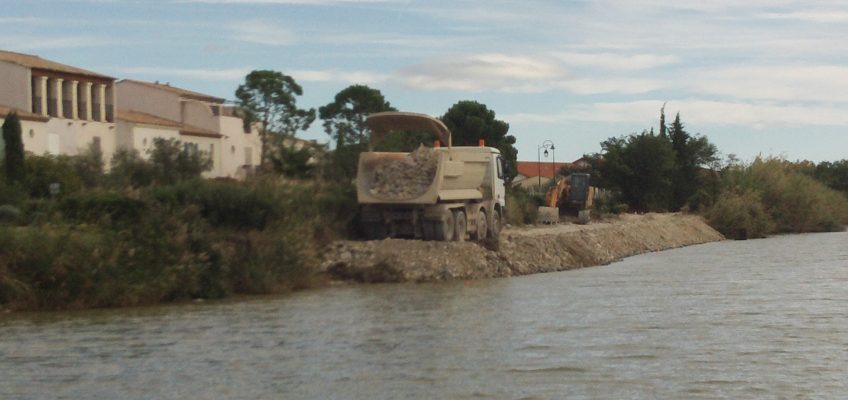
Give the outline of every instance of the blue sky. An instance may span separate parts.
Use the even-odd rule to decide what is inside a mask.
[[[657,127],[660,106],[667,101],[666,114],[680,113],[690,132],[706,135],[723,153],[749,160],[759,154],[818,161],[848,158],[848,7],[845,1],[733,0],[555,1],[271,0],[65,0],[0,0],[0,35],[3,49],[28,53],[118,77],[158,81],[230,99],[246,73],[254,69],[274,69],[293,76],[306,91],[298,101],[301,107],[318,107],[331,101],[334,94],[351,84],[362,83],[381,90],[395,108],[439,116],[459,100],[478,100],[493,109],[518,139],[519,160],[536,160],[538,145],[547,139],[556,143],[556,161],[569,161],[600,149],[601,140]],[[319,122],[299,136],[327,141]]]

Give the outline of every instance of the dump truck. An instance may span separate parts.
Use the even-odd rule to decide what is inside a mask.
[[[357,198],[360,205],[360,226],[367,239],[398,237],[446,241],[463,241],[469,238],[482,241],[488,238],[497,238],[501,229],[505,208],[504,160],[498,149],[486,146],[481,141],[480,146],[452,146],[451,131],[439,120],[424,114],[401,112],[381,112],[369,116],[366,123],[371,131],[370,150],[360,154],[356,178]],[[431,148],[422,146],[412,152],[379,152],[372,149],[387,133],[392,132],[430,132],[438,139]]]

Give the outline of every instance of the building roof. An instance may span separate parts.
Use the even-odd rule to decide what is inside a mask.
[[[116,119],[128,122],[133,123],[161,126],[179,129],[179,135],[202,137],[217,138],[223,137],[220,133],[205,129],[185,124],[138,111],[126,110],[118,110]]]
[[[43,122],[49,121],[50,117],[32,113],[22,110],[15,109],[7,106],[0,105],[0,118],[4,119],[9,113],[13,111],[17,113],[19,119],[23,120]]]
[[[127,79],[124,79],[119,82],[128,82],[154,88],[176,94],[183,98],[208,102],[217,103],[222,103],[226,100],[224,99],[185,89],[172,86],[168,83],[163,84],[158,82],[151,82]]]
[[[89,76],[104,79],[114,80],[115,78],[83,69],[40,58],[40,57],[33,55],[0,50],[0,61],[4,61],[20,65],[28,68],[35,69],[72,74]]]
[[[159,117],[149,114],[141,112],[129,110],[118,110],[116,115],[117,119],[128,122],[169,127],[178,128],[182,126],[179,122]]]
[[[540,176],[545,177],[553,177],[555,172],[564,167],[573,167],[574,163],[560,162],[555,163],[549,162],[517,161],[517,170],[518,174],[528,177],[536,177]]]
[[[203,137],[214,138],[219,138],[223,136],[220,133],[201,128],[188,125],[183,125],[179,132],[180,135],[189,136]]]

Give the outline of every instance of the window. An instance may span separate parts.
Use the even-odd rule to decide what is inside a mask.
[[[31,129],[29,131],[29,136],[30,138],[34,138],[34,131],[35,130]]]
[[[101,151],[101,138],[98,136],[94,136],[92,140],[92,141],[93,149],[94,147],[97,151]]]
[[[183,148],[184,153],[185,153],[189,155],[197,155],[199,151],[199,149],[198,144],[194,143],[184,143]]]
[[[497,177],[501,179],[505,178],[504,177],[504,170],[505,170],[503,158],[501,156],[497,156],[496,163],[497,173]]]
[[[245,160],[244,164],[247,165],[251,165],[253,164],[252,159],[252,148],[250,147],[245,147]]]

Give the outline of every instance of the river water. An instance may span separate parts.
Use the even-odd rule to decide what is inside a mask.
[[[848,388],[848,233],[785,236],[762,240],[720,242],[634,257],[608,266],[514,278],[430,284],[401,284],[334,287],[279,297],[174,306],[65,313],[13,314],[0,317],[0,399],[427,399],[682,398],[845,398]]]

